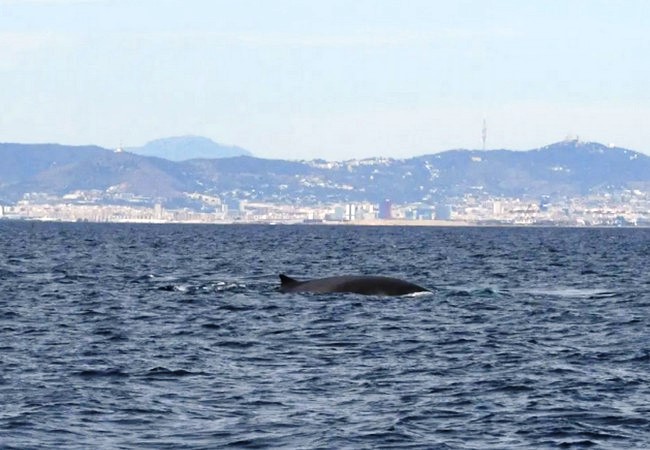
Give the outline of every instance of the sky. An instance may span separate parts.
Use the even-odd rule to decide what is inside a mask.
[[[402,158],[460,148],[481,149],[484,120],[486,125],[486,148],[528,150],[573,137],[650,153],[650,1],[643,0],[75,0],[0,0],[0,142],[54,142],[73,145],[95,144],[108,148],[140,146],[153,139],[183,135],[201,135],[223,144],[241,146],[264,158],[338,160],[379,156]]]

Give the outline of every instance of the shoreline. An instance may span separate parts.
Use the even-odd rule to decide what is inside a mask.
[[[139,220],[135,219],[105,221],[83,220],[64,220],[56,218],[14,217],[0,217],[0,222],[20,222],[98,224],[131,224],[154,225],[210,225],[225,226],[238,225],[242,226],[253,225],[278,226],[327,226],[350,227],[417,227],[490,228],[563,228],[590,229],[612,229],[616,228],[637,229],[649,229],[650,225],[616,225],[604,224],[592,225],[561,223],[518,223],[476,222],[445,220],[418,220],[396,219],[370,219],[354,221],[275,221],[269,220],[259,221],[225,220],[215,221],[193,220],[179,220],[175,221],[148,219]]]

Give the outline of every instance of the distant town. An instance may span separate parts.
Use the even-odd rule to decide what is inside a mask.
[[[483,195],[468,194],[447,203],[432,205],[420,203],[394,204],[389,198],[377,203],[368,202],[323,204],[306,206],[234,200],[223,201],[218,197],[200,196],[203,206],[200,211],[187,208],[171,209],[145,198],[133,199],[123,204],[103,204],[101,191],[78,191],[59,198],[48,194],[28,193],[14,205],[0,205],[0,219],[76,222],[171,223],[212,223],[217,224],[240,223],[293,224],[411,225],[429,226],[521,225],[583,227],[650,227],[650,193],[638,190],[626,190],[615,194],[609,193],[561,200],[544,198],[535,200],[515,198],[493,198]]]
[[[528,151],[494,150],[452,150],[404,159],[376,157],[361,160],[331,161],[320,160],[302,161],[273,160],[254,157],[235,147],[223,148],[208,140],[198,137],[166,138],[145,149],[159,156],[148,156],[117,149],[113,150],[92,146],[79,147],[54,144],[0,144],[0,219],[83,222],[198,223],[240,223],[456,226],[471,225],[601,227],[650,227],[650,155],[619,147],[571,138]],[[201,156],[225,152],[226,158],[206,158]],[[161,153],[160,146],[178,150],[173,154]],[[179,155],[194,157],[182,161]]]

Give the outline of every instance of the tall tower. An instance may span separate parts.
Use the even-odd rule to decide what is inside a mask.
[[[392,209],[391,201],[390,199],[386,199],[379,204],[379,209],[378,218],[381,219],[392,219],[392,212],[391,207]]]
[[[482,136],[482,149],[484,152],[486,148],[487,128],[487,127],[485,118],[483,119]]]

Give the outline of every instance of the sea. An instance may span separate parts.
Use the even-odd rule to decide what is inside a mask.
[[[304,225],[214,225],[54,223],[0,220],[0,449],[401,449],[542,449],[547,448],[650,449],[650,229],[617,228],[457,227],[371,227]],[[431,292],[396,297],[278,292],[280,272],[301,280],[349,273],[399,277],[429,288]]]

